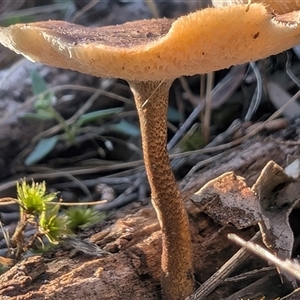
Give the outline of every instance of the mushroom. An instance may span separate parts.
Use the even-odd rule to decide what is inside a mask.
[[[252,2],[261,2],[265,5],[267,10],[272,13],[281,14],[283,14],[297,10],[300,8],[300,5],[299,0],[268,0],[260,1],[256,0]],[[248,5],[253,1],[249,0],[212,0],[212,5],[215,7],[222,7],[235,5],[242,4],[248,4]]]
[[[256,60],[281,52],[297,44],[300,40],[300,27],[297,20],[300,15],[296,12],[292,20],[286,21],[283,14],[278,21],[275,15],[268,12],[263,4],[255,4],[247,5],[242,4],[223,8],[207,8],[173,20],[163,19],[136,21],[120,25],[97,28],[89,28],[61,21],[53,21],[14,25],[6,28],[0,28],[0,43],[32,60],[58,67],[66,68],[101,77],[112,77],[126,79],[133,92],[140,122],[145,166],[152,193],[151,197],[162,231],[163,252],[162,257],[162,287],[164,298],[170,300],[183,299],[192,293],[194,288],[191,243],[188,218],[181,195],[172,172],[167,151],[167,133],[166,120],[169,88],[175,78],[184,75],[191,75],[205,73]]]

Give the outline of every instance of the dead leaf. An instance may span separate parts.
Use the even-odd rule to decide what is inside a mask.
[[[244,178],[236,175],[232,172],[226,173],[209,182],[205,185],[192,197],[192,201],[204,212],[217,222],[223,225],[231,223],[239,229],[248,227],[252,225],[258,224],[261,230],[264,244],[280,258],[284,259],[291,257],[294,240],[294,236],[289,223],[289,216],[292,210],[300,199],[300,190],[299,179],[299,159],[298,162],[293,162],[294,166],[288,166],[286,171],[273,161],[269,161],[262,171],[255,184],[250,189],[246,184]]]
[[[244,178],[236,175],[234,172],[228,172],[223,174],[215,179],[210,181],[199,190],[191,199],[199,208],[217,222],[223,225],[228,224],[232,224],[239,229],[249,227],[257,223],[260,218],[259,209],[256,196],[252,190],[247,186]]]

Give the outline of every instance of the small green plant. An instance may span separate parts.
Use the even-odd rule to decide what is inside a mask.
[[[71,208],[70,211],[61,211],[61,202],[55,202],[58,193],[47,193],[45,182],[38,183],[33,181],[29,185],[24,179],[19,183],[17,183],[17,201],[20,206],[20,221],[19,221],[15,231],[9,242],[10,249],[13,249],[15,258],[19,258],[21,254],[22,254],[28,250],[34,250],[38,240],[44,249],[44,237],[52,244],[58,244],[62,238],[73,236],[73,230],[77,230],[79,228],[84,228],[93,224],[103,219],[103,214],[85,206],[81,207]],[[37,230],[35,234],[27,241],[24,234],[26,228],[29,224],[33,225]]]
[[[56,205],[49,208],[42,212],[39,219],[39,231],[46,236],[49,241],[53,244],[57,244],[60,239],[63,235],[69,235],[73,232],[70,229],[69,224],[70,226],[70,221],[67,215],[59,215],[60,204],[56,204]]]
[[[102,213],[86,206],[76,206],[69,209],[68,209],[67,213],[66,213],[69,218],[70,222],[69,226],[71,230],[75,231],[79,229],[83,229],[91,226],[98,222],[104,218],[104,213]]]
[[[67,137],[67,139],[70,143],[74,143],[74,130],[68,125],[66,121],[60,113],[53,107],[57,100],[53,92],[50,91],[45,81],[35,69],[31,73],[32,88],[33,94],[37,97],[37,101],[35,103],[35,107],[36,113],[27,113],[25,117],[41,120],[49,120],[53,119],[59,124],[60,124],[64,131]]]
[[[38,162],[53,150],[59,141],[67,142],[70,146],[76,143],[75,138],[79,133],[81,128],[86,125],[93,122],[98,122],[106,118],[119,113],[124,109],[119,107],[107,109],[85,113],[78,116],[70,123],[69,120],[65,120],[63,116],[56,110],[54,106],[57,100],[53,92],[48,87],[46,82],[36,70],[31,71],[32,90],[34,95],[36,96],[35,109],[35,113],[26,113],[24,117],[42,121],[53,120],[59,124],[63,132],[63,133],[54,135],[49,137],[41,138],[37,143],[35,147],[25,160],[25,165],[31,165]]]
[[[20,206],[20,220],[14,233],[10,241],[10,247],[15,248],[15,257],[17,258],[24,252],[34,244],[37,239],[42,241],[41,236],[46,236],[51,243],[58,243],[58,236],[57,229],[50,225],[53,219],[58,218],[58,209],[54,210],[51,201],[55,200],[57,195],[56,193],[46,193],[46,186],[45,182],[37,183],[33,181],[28,185],[24,179],[21,183],[17,183],[17,201]],[[27,243],[25,240],[24,234],[26,227],[30,224],[38,229],[35,235]],[[60,235],[68,233],[63,225],[60,229]]]
[[[24,179],[21,183],[17,182],[17,195],[20,206],[27,214],[37,214],[42,212],[46,210],[46,206],[47,202],[53,201],[56,197],[57,193],[52,193],[46,194],[46,186],[45,182],[37,183],[36,184],[33,180],[31,185],[27,184]]]

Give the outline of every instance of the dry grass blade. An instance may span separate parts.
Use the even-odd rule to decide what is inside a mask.
[[[144,1],[148,7],[149,10],[154,18],[159,18],[160,16],[159,11],[157,5],[154,0],[148,0]]]
[[[226,102],[235,91],[241,83],[245,73],[246,65],[240,65],[231,68],[226,76],[212,89],[211,94],[211,109],[216,109]],[[204,101],[200,101],[205,97],[200,95],[200,98],[194,96],[187,83],[186,79],[183,77],[179,79],[186,96],[190,103],[196,106],[192,112],[169,142],[168,145],[168,150],[172,150],[175,146],[180,140],[186,131],[191,127],[193,123],[198,117],[204,106]],[[201,86],[200,90],[204,93],[204,75],[201,75]]]
[[[96,1],[91,1],[87,3],[89,4],[86,4],[83,8],[78,11],[77,11],[72,20],[72,22],[75,22],[76,20],[77,19],[90,10],[96,6],[99,1],[98,0]]]
[[[276,265],[279,268],[286,271],[287,272],[291,275],[295,277],[299,280],[300,278],[300,264],[290,259],[286,259],[284,260],[280,259],[273,254],[257,244],[252,241],[246,241],[234,234],[228,234],[228,238],[236,243],[257,255],[267,261],[269,261]]]
[[[246,121],[250,121],[254,113],[255,113],[259,106],[261,101],[263,87],[262,78],[260,73],[255,63],[254,62],[250,62],[250,65],[256,78],[257,84],[254,95],[253,96],[249,107],[246,115],[244,119]]]
[[[19,203],[19,202],[16,198],[8,197],[2,197],[4,198],[0,198],[0,206],[10,205],[11,204]]]
[[[279,83],[273,82],[274,81],[270,81],[266,83],[266,87],[268,92],[269,98],[275,107],[279,109],[281,107],[291,98],[291,93],[287,92],[286,88]],[[291,121],[294,120],[299,117],[300,113],[300,105],[296,102],[294,102],[282,112],[282,115]]]
[[[206,92],[205,103],[205,109],[203,117],[203,127],[202,127],[204,139],[206,145],[209,141],[210,137],[210,131],[211,115],[211,111],[212,93],[214,77],[214,72],[210,72],[207,76]]]
[[[112,255],[111,253],[101,249],[100,247],[95,244],[88,241],[81,240],[77,238],[66,238],[65,237],[64,242],[73,247],[77,250],[81,251],[89,255],[96,256]]]
[[[291,68],[291,59],[290,55],[291,56],[287,50],[286,54],[287,54],[286,68],[286,72],[289,77],[294,83],[299,89],[300,87],[300,82],[299,80],[292,71]]]
[[[202,149],[198,150],[190,151],[183,153],[178,154],[170,155],[171,158],[181,157],[185,157],[194,154],[212,153],[213,152],[222,151],[231,148],[240,144],[244,141],[255,135],[265,128],[267,124],[275,119],[280,116],[285,109],[294,102],[300,97],[300,89],[295,95],[279,109],[272,114],[267,120],[261,123],[251,131],[245,135],[239,138],[228,143],[217,146]]]
[[[246,248],[242,248],[233,256],[215,273],[203,284],[197,290],[193,295],[185,299],[188,300],[203,300],[207,299],[207,297],[216,287],[220,285],[227,276],[236,268],[250,256],[250,254],[247,250]],[[257,241],[261,236],[260,232],[258,232],[252,237],[251,241]]]

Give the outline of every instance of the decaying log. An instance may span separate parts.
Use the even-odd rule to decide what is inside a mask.
[[[37,278],[32,278],[30,285],[18,284],[7,279],[6,288],[0,290],[0,296],[4,299],[31,299],[123,299],[160,299],[160,266],[161,236],[158,223],[153,209],[148,203],[145,207],[135,208],[131,205],[121,209],[110,218],[110,224],[102,225],[102,231],[89,230],[89,240],[112,254],[102,257],[90,256],[81,253],[71,258],[69,251],[57,249],[49,261],[45,260],[45,268]],[[205,282],[238,248],[226,239],[227,232],[239,232],[232,226],[220,227],[194,205],[189,199],[193,193],[211,179],[227,171],[234,171],[243,176],[252,184],[257,177],[267,161],[273,160],[284,167],[287,155],[293,155],[298,154],[298,145],[290,145],[260,138],[256,138],[230,151],[226,151],[220,160],[202,170],[199,174],[195,174],[181,183],[183,188],[186,205],[190,217],[194,254],[195,277],[198,282]],[[238,233],[246,239],[249,239],[257,229],[252,228]],[[15,267],[15,278],[12,274],[10,278],[16,279],[19,271]],[[0,277],[0,283],[4,277],[6,273]]]

